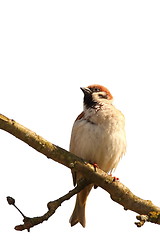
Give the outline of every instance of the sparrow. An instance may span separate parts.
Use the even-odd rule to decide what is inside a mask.
[[[106,87],[99,85],[95,84],[87,87],[83,87],[80,89],[84,92],[83,112],[78,116],[73,125],[71,136],[70,145],[70,152],[87,161],[90,163],[95,164],[101,169],[107,173],[111,174],[115,169],[121,158],[126,152],[126,143],[125,124],[125,120],[124,116],[113,104],[113,97],[110,92]],[[85,215],[85,211],[86,201],[89,194],[94,184],[90,184],[84,188],[81,192],[77,194],[76,200],[75,207],[71,216],[70,221],[71,226],[73,226],[79,222],[84,228],[86,224]],[[83,176],[79,173],[72,172],[74,185],[80,180]]]

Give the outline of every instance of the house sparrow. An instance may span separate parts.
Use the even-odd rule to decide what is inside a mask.
[[[93,164],[97,164],[99,168],[107,173],[111,173],[117,166],[121,157],[125,153],[126,149],[125,122],[123,114],[117,109],[116,109],[112,103],[114,99],[108,89],[100,85],[91,85],[81,89],[84,94],[84,109],[82,113],[78,116],[74,123],[71,136],[70,145],[70,151],[79,157],[84,159]],[[94,184],[90,184],[84,188],[81,192],[77,194],[76,202],[74,210],[71,216],[70,221],[71,226],[73,226],[79,222],[85,228],[85,207],[87,198],[90,191]],[[73,173],[73,178],[74,184],[82,178],[82,175],[79,173]]]

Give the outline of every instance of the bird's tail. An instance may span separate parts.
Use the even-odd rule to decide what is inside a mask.
[[[85,211],[86,201],[89,193],[93,185],[88,185],[88,186],[84,188],[81,192],[77,194],[76,202],[75,207],[71,216],[70,221],[71,226],[73,226],[79,222],[84,228],[86,224],[85,215]]]

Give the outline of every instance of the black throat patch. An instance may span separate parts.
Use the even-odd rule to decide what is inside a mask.
[[[100,105],[95,101],[93,100],[92,95],[93,94],[87,94],[85,95],[84,96],[84,103],[87,108],[96,108],[96,106]]]

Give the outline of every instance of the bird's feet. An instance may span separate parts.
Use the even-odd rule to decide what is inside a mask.
[[[99,168],[98,164],[94,163],[92,163],[93,166],[96,173],[97,168]]]
[[[118,181],[119,181],[119,178],[118,178],[114,176],[111,175],[113,174],[109,174],[112,178],[113,176],[113,182]]]

